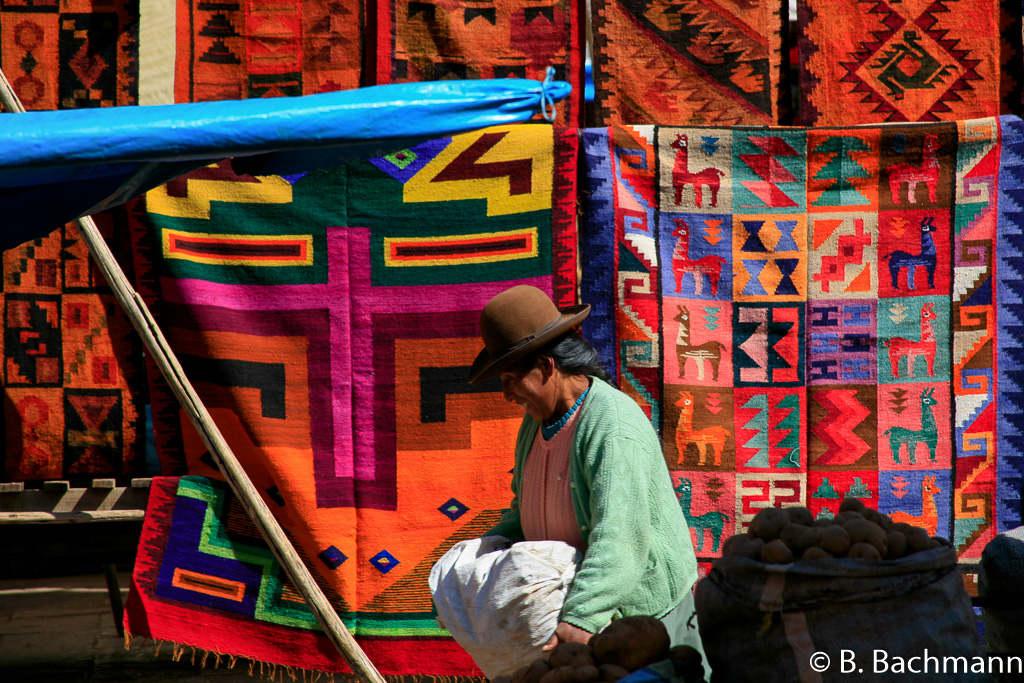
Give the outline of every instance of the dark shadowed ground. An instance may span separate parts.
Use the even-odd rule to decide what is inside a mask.
[[[248,676],[248,666],[240,663],[231,671],[224,667],[214,668],[210,657],[205,668],[184,658],[174,663],[169,647],[164,646],[157,657],[154,643],[144,644],[137,640],[129,651],[125,649],[123,639],[117,634],[105,577],[100,573],[68,577],[0,579],[0,680],[4,683],[117,683],[129,681],[157,681],[231,683],[243,681],[257,683],[261,678]],[[126,598],[131,573],[122,571],[117,574],[122,594]]]

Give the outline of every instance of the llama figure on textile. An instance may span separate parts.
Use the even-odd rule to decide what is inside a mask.
[[[893,380],[899,378],[899,362],[901,358],[906,358],[907,366],[907,377],[914,378],[914,366],[918,355],[925,358],[929,376],[934,376],[934,365],[936,350],[936,340],[932,321],[937,318],[932,302],[927,302],[922,305],[921,314],[921,331],[919,340],[912,340],[900,337],[886,339],[884,343],[888,349],[891,371]]]
[[[936,535],[938,524],[938,514],[934,499],[935,494],[941,493],[941,489],[935,484],[935,476],[924,476],[922,484],[922,513],[918,515],[912,515],[903,511],[896,511],[888,515],[894,523],[904,523],[923,528],[932,536]]]
[[[689,341],[690,316],[688,307],[677,304],[678,314],[672,319],[679,323],[676,349],[680,378],[685,378],[686,360],[693,358],[696,362],[698,381],[704,381],[704,364],[705,360],[710,363],[712,372],[712,381],[717,381],[722,352],[727,347],[717,340],[710,340],[697,345],[691,345]]]
[[[670,143],[671,147],[677,150],[672,175],[676,207],[681,204],[682,191],[686,185],[692,185],[694,192],[695,207],[703,207],[703,186],[708,186],[710,193],[710,207],[716,207],[722,177],[726,174],[716,168],[707,168],[697,172],[691,172],[688,168],[688,137],[683,134],[678,134],[676,140]]]
[[[889,170],[889,182],[893,204],[900,204],[900,186],[906,182],[909,203],[916,203],[916,186],[921,182],[926,183],[930,202],[936,202],[936,193],[939,176],[939,163],[937,157],[937,152],[940,146],[938,135],[934,134],[927,134],[924,139],[922,151],[922,161],[919,166],[903,163],[893,165]]]
[[[937,257],[936,246],[932,234],[935,230],[932,217],[927,217],[921,220],[920,233],[920,244],[919,255],[900,250],[894,251],[883,257],[882,261],[888,259],[888,265],[893,289],[899,289],[898,281],[900,270],[905,268],[907,272],[907,281],[908,289],[915,290],[915,274],[918,266],[924,266],[928,276],[928,287],[934,288],[934,278]]]
[[[681,408],[676,430],[676,443],[678,455],[678,462],[681,466],[684,462],[686,450],[690,443],[696,445],[698,453],[698,465],[703,466],[706,462],[709,450],[714,454],[714,466],[720,466],[723,449],[726,442],[731,433],[722,427],[715,425],[699,430],[693,431],[693,398],[690,392],[682,391],[679,400],[674,404]]]
[[[689,528],[696,532],[696,551],[702,551],[704,543],[705,529],[711,533],[712,541],[712,552],[718,553],[721,536],[725,522],[729,520],[728,516],[718,511],[711,511],[699,516],[694,517],[691,513],[692,481],[683,477],[674,489],[679,495],[679,503]]]
[[[677,218],[673,220],[677,227],[671,234],[677,238],[672,257],[672,265],[675,281],[675,293],[681,293],[683,276],[687,273],[691,273],[694,280],[694,295],[700,295],[703,290],[703,278],[706,274],[710,284],[712,297],[717,294],[722,268],[727,262],[722,257],[715,255],[706,255],[697,259],[691,259],[689,255],[689,227],[684,219]]]
[[[921,420],[921,429],[914,430],[899,426],[894,426],[885,430],[884,435],[889,437],[890,447],[894,461],[900,464],[899,451],[905,443],[910,464],[916,464],[916,451],[918,443],[924,443],[928,449],[931,461],[936,463],[936,451],[938,440],[938,431],[932,408],[938,402],[933,397],[934,387],[923,390],[920,396]]]

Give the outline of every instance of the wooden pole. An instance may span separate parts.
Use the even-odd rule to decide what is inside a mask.
[[[102,273],[161,371],[234,492],[332,642],[346,659],[353,671],[368,683],[386,683],[384,679],[352,636],[319,587],[243,469],[186,376],[173,352],[140,295],[134,291],[92,219],[87,216],[74,221]],[[0,98],[5,106],[16,114],[25,111],[6,77],[0,69]]]

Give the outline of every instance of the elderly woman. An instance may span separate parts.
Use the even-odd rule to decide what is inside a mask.
[[[584,556],[563,606],[556,632],[544,647],[547,651],[560,642],[585,642],[616,617],[636,615],[657,616],[668,628],[675,643],[699,647],[691,591],[698,574],[689,532],[674,491],[658,438],[646,415],[632,399],[606,382],[611,378],[599,364],[595,350],[572,329],[589,315],[589,304],[558,309],[546,293],[532,286],[515,286],[493,297],[481,314],[481,333],[485,347],[471,367],[470,384],[500,376],[505,399],[521,406],[525,413],[516,442],[511,505],[488,535],[502,535],[513,541],[559,540],[576,547]]]

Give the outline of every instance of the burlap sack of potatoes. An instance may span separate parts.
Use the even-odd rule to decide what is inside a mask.
[[[695,596],[700,633],[713,672],[712,681],[742,682],[797,681],[801,683],[871,681],[992,681],[988,674],[941,671],[909,674],[905,667],[924,668],[924,662],[907,663],[909,657],[933,656],[940,665],[945,657],[964,657],[969,665],[984,654],[977,635],[974,612],[962,582],[953,548],[942,547],[910,555],[899,560],[823,559],[772,565],[737,556],[718,559],[710,573],[698,583]],[[825,653],[831,662],[825,671],[814,671],[811,665],[814,653]],[[885,665],[875,663],[876,649],[886,654]],[[897,657],[902,658],[901,673],[894,672]],[[824,660],[819,655],[815,660],[820,666]]]
[[[1024,525],[997,535],[984,548],[979,567],[979,595],[982,600],[982,617],[984,625],[984,644],[987,652],[1020,656],[1024,657]],[[998,681],[1020,680],[1020,674],[1015,677],[1010,676],[996,676]]]

